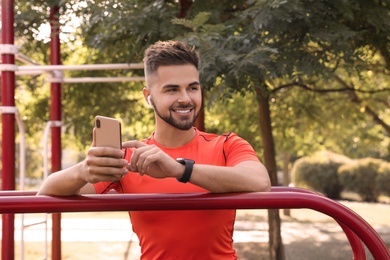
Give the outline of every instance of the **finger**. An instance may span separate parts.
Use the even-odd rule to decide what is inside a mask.
[[[107,182],[120,181],[125,174],[121,175],[102,174],[101,174],[93,174],[89,175],[88,182],[90,183]]]
[[[151,172],[150,171],[152,166],[158,164],[159,158],[160,157],[159,154],[154,151],[153,152],[146,154],[142,162],[142,164],[138,165],[138,169],[144,174],[148,174],[148,176]]]
[[[155,153],[154,149],[156,148],[155,146],[151,145],[146,145],[148,146],[141,147],[134,150],[130,159],[130,167],[131,171],[138,172],[142,169],[142,168],[143,160],[144,162],[146,156],[151,153]],[[140,158],[141,156],[141,160]]]
[[[125,152],[120,149],[109,147],[93,147],[88,150],[87,154],[90,155],[97,157],[107,157],[118,158],[122,158]]]
[[[121,177],[122,175],[126,175],[128,172],[126,168],[107,167],[93,165],[87,168],[90,175],[99,176],[103,176],[101,177],[108,176],[112,176]]]
[[[138,148],[143,147],[148,145],[144,143],[136,140],[130,140],[132,141],[127,141],[122,143],[122,148]]]
[[[93,135],[92,146],[95,147],[96,145],[96,129],[94,126],[93,131]]]
[[[152,147],[147,147],[150,148],[146,150],[146,149],[142,151],[139,155],[135,165],[136,165],[139,172],[144,174],[145,173],[147,172],[148,165],[154,161],[152,160],[153,156],[156,152],[156,149]],[[138,150],[140,150],[139,148]]]
[[[93,166],[102,167],[122,168],[126,166],[127,166],[128,162],[125,159],[119,158],[103,157],[87,156],[86,161],[86,165],[89,167]]]
[[[88,182],[93,183],[95,183],[103,181],[117,181],[121,179],[124,174],[125,176],[128,172],[126,168],[111,167],[101,166],[94,164],[87,164],[87,178]]]

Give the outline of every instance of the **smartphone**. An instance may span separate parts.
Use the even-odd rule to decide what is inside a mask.
[[[101,116],[96,116],[95,119],[96,142],[96,146],[103,147],[101,146],[107,147],[111,147],[121,149],[122,138],[121,137],[121,124],[119,120],[114,118],[107,117]]]

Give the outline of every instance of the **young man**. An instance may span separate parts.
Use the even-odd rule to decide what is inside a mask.
[[[146,49],[144,58],[146,86],[143,90],[144,99],[155,109],[155,131],[149,138],[142,141],[135,140],[122,143],[123,148],[127,149],[126,158],[121,158],[124,154],[122,150],[106,147],[94,147],[95,141],[83,161],[70,168],[51,174],[42,185],[38,194],[43,195],[70,195],[90,193],[104,193],[112,187],[120,193],[176,193],[209,192],[217,193],[238,192],[267,191],[271,188],[266,168],[259,161],[252,147],[244,140],[233,133],[218,135],[201,132],[192,126],[201,108],[202,97],[199,79],[199,58],[195,49],[182,42],[172,41],[164,42],[160,41]],[[190,211],[147,211],[129,212],[133,229],[140,241],[142,259],[237,259],[232,237],[236,210],[192,210]]]

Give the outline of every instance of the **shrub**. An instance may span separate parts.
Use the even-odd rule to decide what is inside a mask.
[[[293,185],[314,190],[323,194],[329,198],[334,199],[340,199],[341,192],[343,188],[339,181],[337,172],[340,166],[350,162],[350,159],[342,155],[340,155],[327,151],[323,151],[317,153],[310,157],[303,157],[295,162],[291,172]]]
[[[376,179],[377,186],[379,190],[380,193],[387,196],[390,196],[390,163],[386,162],[382,163],[378,170],[378,175]]]
[[[351,163],[343,166],[339,168],[339,178],[341,183],[346,191],[356,192],[360,196],[362,200],[369,202],[376,202],[379,196],[380,192],[378,187],[376,178],[377,178],[379,168],[383,162],[382,160],[371,158],[365,158],[363,159],[355,160]]]

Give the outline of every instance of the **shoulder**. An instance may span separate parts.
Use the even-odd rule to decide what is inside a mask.
[[[223,145],[235,143],[240,143],[242,142],[247,143],[246,141],[235,133],[233,132],[226,132],[222,134],[218,134],[202,132],[199,132],[199,142],[211,143],[216,144],[221,144]]]
[[[238,135],[232,132],[228,132],[221,134],[210,133],[199,131],[199,138],[209,142],[214,141],[226,141],[232,138],[239,138]]]

